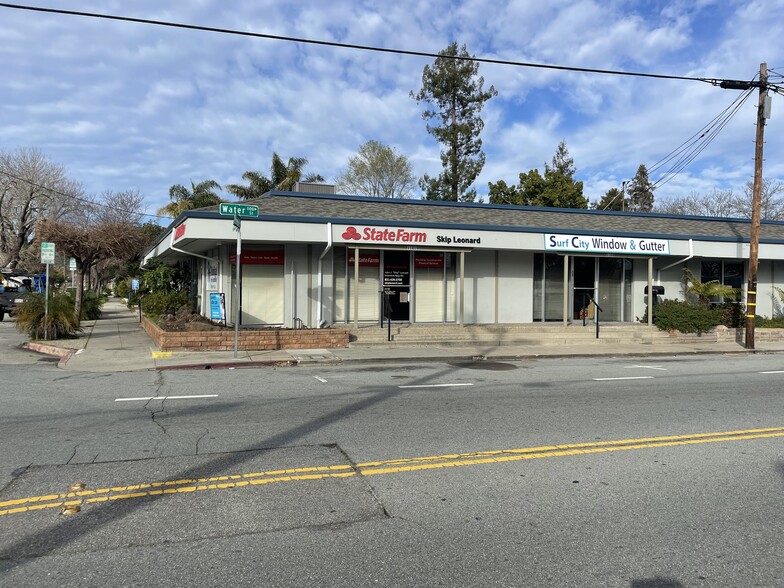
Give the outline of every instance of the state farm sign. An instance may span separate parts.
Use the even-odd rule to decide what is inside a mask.
[[[360,229],[354,226],[348,226],[341,235],[342,239],[346,241],[367,241],[379,243],[427,243],[427,232],[413,231],[401,228],[385,228],[363,227]]]
[[[349,244],[365,243],[372,244],[414,244],[444,246],[478,245],[482,244],[482,237],[475,234],[458,233],[442,229],[435,230],[429,229],[413,229],[398,227],[389,227],[346,225],[338,225],[333,227],[333,239],[338,242],[343,242]]]

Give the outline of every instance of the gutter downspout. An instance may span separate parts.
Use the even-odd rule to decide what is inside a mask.
[[[328,235],[327,236],[327,245],[318,260],[318,310],[316,323],[318,328],[322,328],[324,323],[323,316],[323,260],[327,254],[333,247],[332,232],[332,223],[328,221],[327,226]]]
[[[677,261],[671,264],[657,270],[657,285],[661,285],[661,281],[660,277],[661,275],[661,271],[668,269],[677,265],[688,261],[694,257],[693,243],[693,239],[689,239],[689,255],[685,258]]]

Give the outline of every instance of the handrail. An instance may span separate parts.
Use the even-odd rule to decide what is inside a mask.
[[[381,305],[382,311],[380,319],[380,325],[382,329],[384,318],[387,318],[387,341],[391,342],[391,319],[392,307],[389,298],[391,291],[385,288],[380,291],[381,297]]]
[[[586,321],[587,315],[586,308],[587,310],[586,298],[592,302],[600,314],[603,310],[599,304],[595,300],[592,296],[586,293],[583,293],[583,306],[582,310],[583,326],[586,326]],[[599,315],[597,312],[595,315],[596,334],[596,338],[599,338],[600,323],[599,319]]]

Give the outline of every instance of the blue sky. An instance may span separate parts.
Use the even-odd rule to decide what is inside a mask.
[[[245,169],[267,172],[272,153],[308,158],[308,170],[333,180],[362,143],[373,138],[408,156],[417,176],[440,172],[439,145],[427,134],[420,107],[408,95],[420,89],[422,68],[433,59],[365,52],[0,8],[0,57],[3,91],[0,100],[0,150],[37,146],[93,194],[108,190],[139,189],[151,213],[168,201],[168,186],[211,178],[222,184],[239,182]],[[752,79],[762,61],[784,73],[784,1],[708,0],[644,1],[414,0],[261,0],[162,2],[148,0],[51,0],[20,4],[115,14],[289,36],[437,53],[455,39],[477,57],[695,77]],[[651,167],[724,110],[739,94],[703,83],[595,75],[483,64],[479,72],[499,93],[483,110],[486,164],[475,186],[485,196],[488,181],[516,182],[518,174],[549,163],[560,140],[565,140],[589,199],[598,200],[607,190],[632,177],[641,162]],[[720,189],[740,190],[752,176],[757,95],[752,97],[694,163],[655,192],[657,200]],[[766,128],[765,177],[784,179],[784,97],[773,95],[773,117]]]

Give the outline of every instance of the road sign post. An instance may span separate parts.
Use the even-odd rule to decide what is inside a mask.
[[[45,311],[44,334],[44,339],[48,341],[48,303],[49,281],[49,265],[55,263],[55,243],[47,242],[41,242],[41,263],[46,265],[46,280],[44,295],[45,293]]]
[[[219,211],[221,215],[233,216],[233,229],[237,231],[236,260],[236,283],[234,295],[236,297],[234,317],[234,359],[238,358],[238,335],[240,315],[241,285],[240,278],[241,256],[241,217],[248,217],[257,218],[259,215],[259,207],[254,205],[249,205],[229,203],[221,203],[219,207]]]

